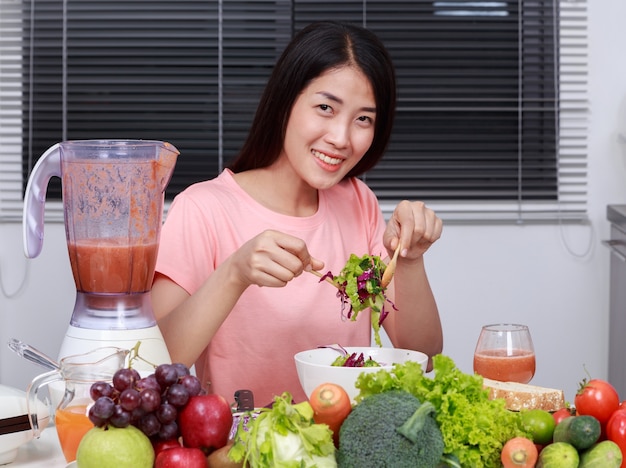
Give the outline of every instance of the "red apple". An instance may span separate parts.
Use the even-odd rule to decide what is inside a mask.
[[[195,448],[190,448],[179,446],[163,450],[158,454],[155,460],[155,468],[207,468],[208,466],[207,459],[202,450]]]
[[[161,452],[173,448],[181,447],[180,442],[176,439],[171,439],[169,440],[161,440],[153,442],[153,446],[156,457]]]
[[[187,404],[178,415],[179,426],[183,441],[185,447],[199,448],[207,455],[227,444],[233,420],[231,408],[227,401],[223,396],[215,394],[192,396]]]

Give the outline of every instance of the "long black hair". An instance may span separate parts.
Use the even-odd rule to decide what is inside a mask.
[[[359,69],[368,79],[373,89],[376,106],[376,113],[374,137],[370,147],[363,157],[345,177],[359,176],[376,165],[383,155],[389,140],[394,120],[396,100],[396,87],[394,67],[388,52],[378,37],[367,29],[347,23],[325,21],[310,24],[295,35],[281,55],[275,66],[262,95],[248,136],[237,157],[229,167],[235,173],[271,165],[278,157],[282,151],[287,124],[295,101],[304,89],[316,78],[327,71],[345,66],[353,66]]]

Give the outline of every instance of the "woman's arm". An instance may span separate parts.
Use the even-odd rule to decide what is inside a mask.
[[[302,240],[286,234],[268,230],[255,237],[243,245],[212,272],[197,291],[191,295],[169,277],[156,273],[152,290],[152,300],[154,313],[173,361],[183,363],[189,366],[194,363],[206,347],[248,286],[254,284],[267,287],[283,287],[291,280],[302,273],[309,265],[316,269],[323,269],[323,263],[312,258]]]
[[[398,205],[387,226],[384,236],[385,244],[391,252],[400,241],[402,250],[398,258],[394,277],[388,289],[388,295],[398,310],[391,310],[384,323],[385,330],[394,346],[403,348],[420,350],[431,357],[443,350],[443,334],[438,309],[426,273],[423,256],[430,246],[442,235],[442,221],[422,203],[418,202],[411,203],[404,201]]]

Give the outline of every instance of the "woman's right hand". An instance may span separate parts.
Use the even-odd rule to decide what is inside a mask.
[[[259,286],[276,287],[283,287],[294,278],[298,276],[306,269],[321,270],[325,263],[312,257],[308,251],[306,244],[302,239],[275,230],[266,230],[245,243],[231,256],[230,262],[238,279],[244,287],[254,284]]]

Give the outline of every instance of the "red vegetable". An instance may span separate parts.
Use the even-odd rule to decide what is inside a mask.
[[[623,460],[626,460],[626,410],[622,409],[618,409],[612,415],[606,425],[606,432],[607,438],[617,444],[622,452]],[[623,462],[621,466],[625,466]]]
[[[564,419],[573,415],[572,412],[569,408],[561,408],[552,414],[554,420],[556,425],[557,425]]]
[[[575,404],[576,410],[579,415],[589,415],[595,417],[601,424],[604,427],[612,415],[618,408],[620,403],[618,394],[614,387],[608,382],[600,379],[593,379],[587,382],[585,378],[582,383],[575,397]]]
[[[527,438],[523,437],[516,437],[506,442],[501,453],[501,460],[504,468],[534,468],[538,458],[538,450],[534,442]]]

